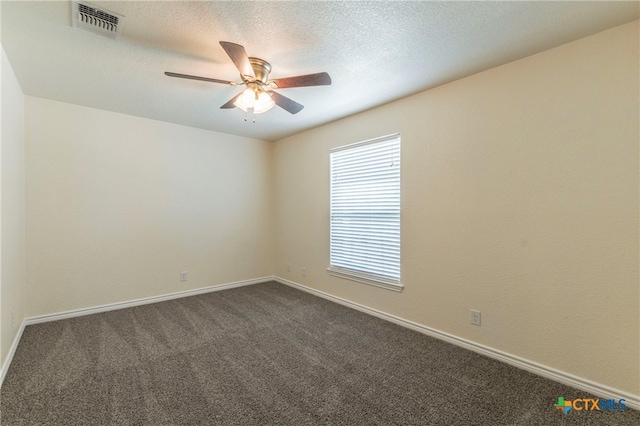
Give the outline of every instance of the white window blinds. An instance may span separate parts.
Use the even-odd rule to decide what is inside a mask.
[[[331,179],[330,192],[330,263],[329,272],[343,277],[395,289],[401,288],[400,281],[400,134],[394,134],[389,136],[333,149],[330,154]]]

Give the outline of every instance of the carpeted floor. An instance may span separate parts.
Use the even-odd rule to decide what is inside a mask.
[[[101,425],[124,424],[151,425],[276,425],[636,425],[640,424],[640,412],[628,408],[624,411],[572,411],[565,415],[552,407],[560,395],[569,400],[593,396],[474,353],[277,283],[266,283],[165,302],[31,326],[27,326],[1,391],[2,425]]]

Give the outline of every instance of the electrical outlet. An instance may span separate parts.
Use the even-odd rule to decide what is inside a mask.
[[[471,324],[473,324],[479,326],[481,325],[481,312],[476,310],[471,310],[470,312],[470,316]]]
[[[286,266],[286,272],[290,273],[291,271],[291,264],[288,263]]]
[[[11,325],[12,329],[14,329],[16,324],[15,321],[15,313],[13,310],[11,313]]]
[[[186,282],[188,279],[188,272],[186,271],[184,271],[180,273],[180,282]]]
[[[305,277],[307,276],[307,272],[306,267],[302,267],[302,276]]]

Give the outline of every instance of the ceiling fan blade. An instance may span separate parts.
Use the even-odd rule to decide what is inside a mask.
[[[304,107],[304,106],[296,102],[291,99],[271,90],[269,93],[274,101],[276,105],[284,109],[292,114],[295,114],[301,111]]]
[[[225,84],[231,84],[231,81],[216,79],[204,77],[182,74],[170,72],[165,72],[165,75],[172,77],[182,78],[202,81],[218,83]]]
[[[242,92],[241,92],[235,96],[230,100],[219,108],[223,109],[231,109],[236,107],[235,104],[236,100],[244,93]]]
[[[231,42],[221,41],[219,42],[223,48],[234,63],[242,76],[248,76],[255,79],[255,75],[247,54],[243,46]]]
[[[299,87],[310,86],[331,85],[332,82],[329,74],[325,72],[312,74],[271,80],[275,83],[278,89],[285,88]]]

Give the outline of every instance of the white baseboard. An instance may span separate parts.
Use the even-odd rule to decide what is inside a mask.
[[[261,283],[274,280],[272,276],[258,278],[211,286],[197,289],[183,291],[159,296],[155,296],[128,301],[69,311],[27,318],[24,322],[29,325],[53,321],[104,312],[127,308],[166,301],[186,297],[212,292]]]
[[[16,351],[20,340],[24,331],[26,325],[24,320],[20,326],[19,330],[15,336],[10,348],[7,356],[4,362],[0,371],[0,388],[1,388]]]
[[[628,407],[640,410],[640,395],[635,395],[561,371],[552,368],[469,340],[444,332],[374,309],[365,306],[279,277],[272,277],[275,281],[357,310],[438,339],[506,363],[557,382],[585,391],[603,398],[616,400],[623,399]]]

